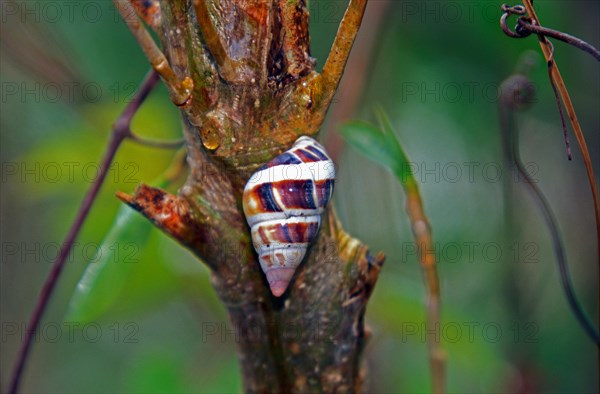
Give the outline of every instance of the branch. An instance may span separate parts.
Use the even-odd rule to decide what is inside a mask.
[[[407,183],[404,188],[406,195],[406,208],[411,224],[412,231],[418,247],[419,258],[427,292],[427,321],[429,328],[439,332],[440,328],[440,320],[441,296],[435,258],[435,254],[433,240],[430,226],[424,211],[419,189],[416,183]],[[443,393],[445,384],[445,365],[446,355],[439,341],[431,340],[428,344],[433,386],[433,393]]]
[[[369,10],[362,22],[362,36],[356,40],[350,60],[344,72],[345,76],[341,81],[336,96],[344,99],[329,109],[327,125],[324,131],[325,139],[325,145],[334,162],[338,162],[344,147],[344,142],[337,130],[341,123],[350,119],[365,94],[365,89],[368,84],[369,72],[373,63],[376,59],[381,46],[380,33],[387,23],[385,19],[392,2],[378,1],[371,4]]]
[[[64,246],[57,257],[40,293],[37,303],[29,321],[24,340],[19,351],[18,357],[12,374],[9,393],[13,394],[17,393],[25,366],[31,347],[33,337],[38,328],[53,292],[75,241],[109,171],[110,166],[122,142],[129,137],[131,120],[139,108],[158,81],[158,75],[151,70],[147,75],[136,95],[127,106],[114,124],[108,147],[104,154],[98,175],[88,191],[81,205],[74,221],[63,243]]]
[[[351,0],[340,24],[329,55],[325,63],[321,74],[323,81],[323,87],[325,90],[325,102],[327,106],[336,90],[342,75],[352,47],[363,17],[368,0]]]
[[[206,46],[218,65],[219,72],[224,79],[232,82],[238,80],[238,70],[241,66],[240,62],[234,60],[230,58],[225,47],[222,43],[218,32],[211,20],[207,4],[207,0],[194,0],[193,4],[199,26]]]
[[[186,106],[189,102],[191,98],[193,86],[193,81],[187,77],[181,82],[170,66],[166,58],[145,28],[131,4],[129,0],[114,0],[115,6],[121,15],[124,21],[138,42],[141,48],[150,62],[153,68],[161,77],[164,81],[171,96],[173,102],[179,107]]]
[[[140,212],[155,224],[159,228],[179,242],[189,247],[193,250],[198,250],[202,242],[205,242],[202,236],[202,232],[197,225],[197,220],[186,200],[180,197],[171,194],[161,189],[142,184],[137,189],[132,196],[122,192],[117,192],[117,197],[134,209]]]
[[[441,294],[436,261],[435,248],[430,224],[426,215],[421,197],[419,186],[413,173],[410,170],[398,177],[406,195],[406,211],[410,220],[412,233],[417,245],[420,263],[427,295],[427,322],[429,329],[433,329],[437,333],[435,338],[443,338],[439,335],[441,316]],[[437,341],[428,339],[428,349],[432,380],[433,392],[438,394],[445,392],[445,367],[446,355],[441,344],[441,339]],[[394,136],[394,131],[390,122],[383,110],[378,110],[377,115],[382,131],[388,136]],[[402,157],[402,163],[410,163],[407,156],[397,141],[397,154]]]

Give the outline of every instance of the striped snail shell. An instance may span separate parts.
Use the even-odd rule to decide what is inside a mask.
[[[309,245],[317,235],[321,221],[321,216],[333,193],[335,174],[334,163],[321,145],[311,137],[301,136],[289,150],[274,158],[255,172],[246,184],[243,194],[243,209],[250,228],[253,244],[273,295],[279,297],[285,292],[297,267],[302,261]]]

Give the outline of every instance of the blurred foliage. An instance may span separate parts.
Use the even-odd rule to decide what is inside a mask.
[[[515,182],[512,220],[506,219],[501,180],[512,172],[503,167],[497,113],[497,87],[513,70],[520,55],[527,50],[539,51],[535,38],[516,40],[503,36],[498,24],[501,2],[414,2],[391,2],[356,118],[370,120],[373,102],[382,103],[413,163],[437,244],[443,295],[443,343],[448,355],[448,388],[450,392],[540,391],[545,392],[594,392],[598,376],[597,352],[572,317],[561,290],[550,245],[541,218]],[[235,347],[235,333],[209,283],[208,271],[193,256],[143,221],[116,235],[115,219],[130,216],[113,195],[118,190],[131,192],[137,183],[158,178],[175,152],[142,147],[126,142],[75,247],[32,352],[22,389],[27,392],[239,392],[241,387]],[[5,387],[26,322],[59,245],[92,178],[114,120],[148,69],[147,62],[109,2],[75,3],[71,18],[65,2],[17,2],[16,13],[3,4],[2,35],[31,52],[24,39],[27,35],[79,77],[73,98],[66,98],[67,86],[61,84],[62,100],[52,100],[50,83],[14,58],[3,44],[0,152],[2,156],[2,262],[1,269],[2,323],[1,384]],[[348,231],[389,257],[368,309],[367,320],[374,333],[365,355],[370,369],[369,392],[427,392],[430,386],[424,328],[424,289],[400,189],[393,176],[347,148],[340,160],[334,203]],[[536,169],[536,178],[556,212],[565,239],[575,286],[588,313],[597,318],[597,272],[591,201],[580,156],[575,149],[573,162],[566,162],[560,122],[542,58],[532,74],[539,100],[520,118],[522,158]],[[79,280],[100,246],[113,237],[139,245],[128,276],[107,278],[103,293],[111,307],[86,316],[66,316],[68,304]],[[556,42],[556,57],[579,115],[598,174],[600,116],[597,110],[600,79],[596,63],[575,49]],[[599,5],[596,1],[536,1],[542,23],[586,39],[600,47]],[[133,122],[133,131],[151,137],[174,138],[181,134],[178,114],[161,86],[150,98]],[[346,4],[340,1],[310,1],[312,51],[322,66]],[[45,3],[57,5],[62,14],[55,18]],[[60,66],[38,61],[39,68]],[[24,4],[34,10],[24,18]],[[337,97],[334,105],[344,105],[344,97]],[[21,23],[28,34],[16,34]]]

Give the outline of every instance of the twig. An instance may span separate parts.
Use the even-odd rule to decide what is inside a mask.
[[[519,26],[523,29],[536,34],[554,38],[576,47],[593,56],[596,60],[600,61],[600,51],[590,44],[583,40],[569,34],[529,23],[526,19],[519,18],[518,20]]]
[[[549,204],[541,190],[537,187],[535,182],[530,176],[522,163],[518,146],[518,129],[515,124],[514,117],[515,111],[531,100],[527,100],[518,103],[515,99],[525,97],[521,92],[533,92],[533,89],[527,89],[532,84],[524,75],[516,75],[503,82],[501,89],[500,112],[500,123],[505,141],[513,141],[505,145],[505,154],[510,162],[514,163],[520,176],[525,180],[525,184],[533,197],[543,216],[551,235],[563,288],[572,311],[580,324],[596,345],[600,345],[600,335],[585,313],[576,296],[569,272],[565,250],[556,220]]]
[[[103,157],[98,176],[89,189],[81,205],[74,221],[64,241],[59,254],[44,284],[26,330],[25,337],[20,349],[12,375],[8,393],[13,394],[17,393],[34,335],[38,328],[66,261],[71,251],[74,242],[93,204],[108,173],[111,164],[121,143],[131,136],[130,127],[131,120],[139,108],[158,81],[158,74],[154,71],[150,71],[145,78],[135,97],[127,106],[114,124],[109,143]]]
[[[570,120],[571,124],[582,154],[589,184],[591,189],[594,207],[596,226],[597,250],[598,256],[597,263],[600,268],[600,201],[596,182],[590,155],[588,150],[587,145],[568,92],[557,65],[553,60],[551,66],[552,52],[548,40],[542,35],[538,35],[539,43],[546,60],[552,68],[552,76],[556,84]],[[524,6],[533,23],[539,26],[541,25],[537,16],[531,0],[524,0]],[[600,299],[600,285],[598,288],[598,296]],[[600,315],[598,317],[600,323]],[[598,356],[600,358],[600,352]]]
[[[323,67],[322,73],[324,92],[328,102],[335,92],[341,78],[353,44],[364,14],[367,3],[367,0],[350,0],[346,11],[340,24],[329,55]]]
[[[365,89],[368,84],[368,71],[377,56],[381,46],[380,32],[387,23],[386,19],[391,2],[380,1],[371,3],[361,24],[362,32],[361,36],[357,38],[347,66],[344,72],[344,76],[341,80],[336,97],[344,97],[337,105],[332,105],[329,110],[328,119],[325,130],[320,133],[325,135],[325,144],[329,154],[336,163],[339,159],[344,147],[344,142],[337,130],[341,123],[350,119],[357,107],[364,98]]]
[[[429,222],[425,213],[418,184],[412,172],[409,168],[399,179],[406,195],[406,211],[409,217],[413,234],[417,245],[420,263],[427,292],[427,326],[439,334],[441,318],[441,294],[437,270],[433,239]],[[445,393],[445,364],[446,356],[439,339],[428,341],[428,347],[432,377],[433,393],[438,394]],[[383,110],[379,109],[377,114],[383,133],[391,136],[394,132],[390,122]],[[397,140],[396,154],[400,155],[403,163],[409,163],[408,158]],[[442,338],[437,334],[435,338]]]
[[[551,59],[547,62],[548,74],[550,83],[555,97],[556,103],[559,113],[561,119],[561,123],[563,130],[563,136],[565,143],[567,155],[568,160],[572,160],[572,154],[570,146],[570,141],[566,124],[565,120],[560,99],[560,95],[557,88],[552,75],[552,66],[554,63],[553,57],[554,51],[554,46],[549,42],[551,49]]]
[[[510,7],[505,4],[500,7],[504,13],[501,19],[501,26],[503,31],[509,36],[515,38],[524,38],[534,33],[540,36],[552,37],[582,50],[593,56],[596,60],[600,61],[600,51],[590,44],[579,38],[560,31],[540,26],[536,21],[524,16],[527,8],[519,5]],[[510,30],[506,23],[508,17],[513,14],[521,15],[517,20],[517,24],[514,31]]]
[[[518,5],[511,7],[505,4],[500,7],[504,13],[499,21],[503,32],[507,35],[514,38],[522,38],[527,37],[533,33],[537,34],[548,65],[550,82],[555,95],[562,124],[568,159],[572,159],[568,134],[560,102],[559,94],[563,100],[573,124],[573,117],[579,128],[574,108],[571,115],[568,107],[571,103],[567,92],[565,100],[562,89],[566,94],[566,88],[561,88],[561,82],[557,88],[555,80],[559,80],[560,74],[553,60],[554,48],[551,42],[546,39],[546,36],[553,37],[576,47],[590,54],[600,61],[600,52],[596,48],[584,41],[571,35],[555,30],[543,27],[539,23],[531,2],[527,2],[524,6]],[[507,19],[512,15],[519,15],[514,32],[507,26]],[[599,246],[600,248],[600,223],[597,221],[598,236]],[[579,142],[578,132],[575,125],[573,127]],[[596,206],[599,199],[595,198]],[[599,264],[600,262],[600,249],[599,251]]]
[[[172,101],[178,106],[183,107],[187,106],[192,97],[193,82],[189,77],[181,81],[170,66],[165,56],[158,47],[149,33],[145,28],[130,2],[130,0],[114,0],[115,6],[121,15],[124,21],[130,30],[153,67],[163,80],[171,96]]]
[[[429,327],[439,333],[440,327],[441,303],[441,295],[437,270],[435,258],[434,247],[430,226],[424,211],[419,189],[416,183],[407,183],[405,186],[406,200],[406,208],[411,224],[412,231],[417,244],[420,262],[428,295],[427,302],[427,323]],[[439,394],[444,392],[445,370],[445,361],[446,357],[439,341],[432,340],[428,342],[430,363],[432,370],[433,393]]]

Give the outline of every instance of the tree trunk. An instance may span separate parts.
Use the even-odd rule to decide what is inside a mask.
[[[254,170],[289,147],[301,135],[314,135],[318,132],[334,93],[366,5],[366,0],[351,0],[330,56],[321,74],[314,70],[315,63],[309,54],[308,13],[304,0],[221,0],[192,2],[180,1],[132,2],[136,10],[157,33],[170,66],[179,80],[189,77],[194,85],[186,102],[175,102],[181,107],[190,169],[189,179],[176,196],[142,184],[132,196],[124,195],[120,197],[193,252],[211,269],[212,284],[228,311],[236,339],[245,392],[360,392],[365,375],[359,360],[368,335],[364,325],[365,307],[383,263],[383,255],[372,256],[363,244],[345,234],[330,207],[324,215],[320,232],[286,292],[280,299],[272,296],[252,245],[241,202],[243,187]]]

